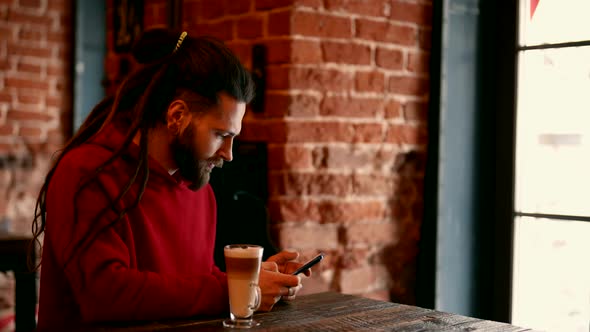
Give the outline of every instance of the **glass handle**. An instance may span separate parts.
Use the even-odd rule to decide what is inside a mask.
[[[250,304],[250,308],[252,311],[256,311],[260,307],[261,301],[261,290],[259,286],[255,283],[250,283],[250,287],[255,291],[254,303]]]

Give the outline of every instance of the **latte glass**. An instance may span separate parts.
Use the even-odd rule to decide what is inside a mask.
[[[226,270],[228,281],[230,309],[230,319],[225,320],[222,324],[226,327],[237,328],[248,328],[258,326],[260,323],[252,319],[253,313],[259,308],[261,299],[261,293],[258,282],[263,252],[263,247],[255,245],[241,244],[224,246],[224,254],[226,265]]]

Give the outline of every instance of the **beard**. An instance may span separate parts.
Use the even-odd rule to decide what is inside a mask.
[[[205,160],[200,160],[194,138],[194,132],[191,126],[188,126],[184,132],[175,137],[175,138],[171,144],[173,158],[178,167],[178,171],[182,177],[190,183],[188,187],[191,190],[195,191],[203,187],[209,182],[211,169],[210,166],[212,164],[216,167],[220,167],[224,164],[222,159],[213,157]]]

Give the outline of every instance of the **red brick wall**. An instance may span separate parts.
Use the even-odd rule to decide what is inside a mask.
[[[72,118],[71,99],[71,32],[72,20],[71,1],[21,0],[1,0],[0,5],[0,218],[3,222],[1,228],[9,228],[18,233],[30,232],[35,202],[50,156],[64,141],[71,131]]]
[[[422,211],[422,193],[427,133],[428,71],[432,1],[423,0],[184,0],[182,26],[192,35],[209,34],[225,40],[247,66],[252,66],[251,50],[254,43],[267,46],[267,87],[264,114],[246,113],[241,139],[268,142],[269,208],[275,240],[280,247],[297,249],[308,259],[320,251],[328,254],[327,258],[304,285],[304,292],[331,290],[414,304],[415,263]],[[166,24],[166,0],[146,1],[144,27]],[[115,63],[120,56],[110,52],[109,58]],[[108,74],[116,76],[116,70],[110,70]]]
[[[320,250],[328,254],[326,261],[304,285],[306,292],[331,290],[408,303],[414,303],[415,263],[422,211],[422,192],[427,134],[428,70],[432,8],[431,0],[247,0],[233,1],[184,0],[184,26],[190,33],[214,35],[226,41],[249,67],[252,61],[250,53],[254,43],[267,45],[268,56],[266,106],[263,114],[248,113],[243,128],[243,139],[268,142],[269,159],[269,205],[275,238],[280,247],[300,250],[307,259]]]

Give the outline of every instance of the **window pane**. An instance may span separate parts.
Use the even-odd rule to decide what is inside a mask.
[[[517,141],[515,205],[517,211],[532,213],[565,214],[572,215],[590,215],[590,107],[590,47],[548,49],[521,52],[519,59],[519,69],[517,123]]]
[[[590,264],[588,264],[588,254],[590,250],[590,222],[584,222],[526,218],[516,218],[515,223],[515,243],[513,280],[512,323],[516,325],[551,332],[588,332],[590,318]]]
[[[538,44],[577,41],[590,39],[590,21],[587,16],[590,12],[590,0],[521,0],[520,17],[520,45],[533,45]]]

